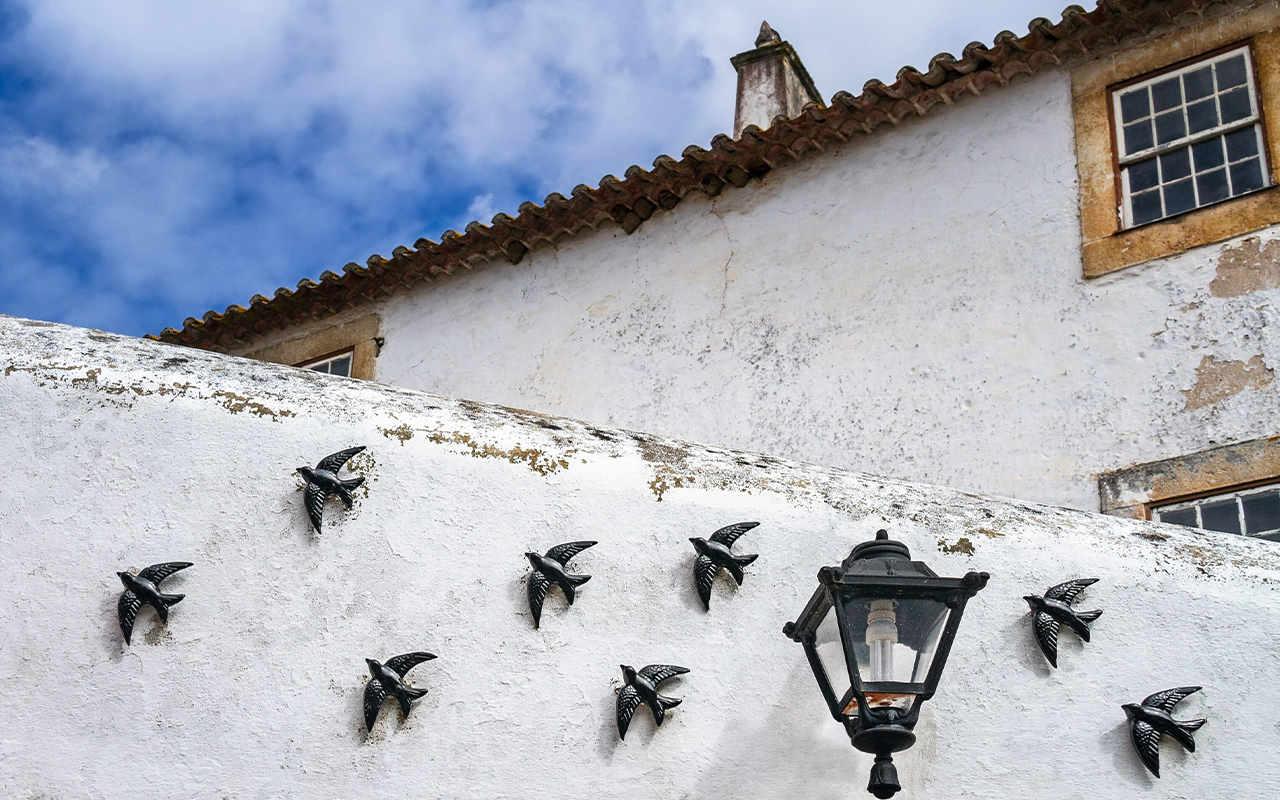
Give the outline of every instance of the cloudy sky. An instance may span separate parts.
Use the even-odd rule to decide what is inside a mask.
[[[988,43],[1003,28],[1022,34],[1033,17],[1059,18],[1065,0],[785,0],[586,2],[582,0],[362,0],[343,3],[326,0],[0,0],[0,312],[141,335],[319,274],[466,224],[573,187],[700,143],[732,126],[735,75],[727,59],[750,46],[765,18],[800,52],[824,98],[875,77],[891,82],[897,69],[978,40]]]

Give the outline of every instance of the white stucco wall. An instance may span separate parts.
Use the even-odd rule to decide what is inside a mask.
[[[1280,431],[1280,383],[1271,379],[1280,359],[1275,288],[1222,299],[1210,291],[1225,242],[1086,282],[1082,277],[1069,76],[1057,71],[994,91],[775,172],[741,190],[728,190],[714,202],[694,192],[672,212],[660,212],[629,237],[613,225],[532,251],[520,265],[494,264],[403,293],[378,305],[386,344],[377,362],[378,381],[881,474],[1097,511],[1096,473]],[[1269,383],[1187,411],[1187,397],[1204,357],[1256,365]]]
[[[988,570],[991,584],[970,603],[938,695],[923,711],[917,746],[897,758],[906,798],[1262,798],[1275,794],[1280,688],[1273,678],[1280,649],[1280,550],[1273,544],[1017,503],[679,442],[93,332],[0,317],[0,450],[7,455],[0,499],[0,796],[23,798],[627,798],[862,798],[870,759],[856,752],[825,710],[800,648],[780,633],[816,586],[815,572],[885,526],[941,574]],[[1185,683],[1206,687],[1178,709],[1180,718],[1208,717],[1193,755],[1165,743],[1162,780],[1149,778],[1131,751],[1120,704]],[[1035,648],[1022,595],[1080,575],[1101,577],[1080,605],[1105,609],[1087,646],[1064,634],[1060,670],[1050,670]],[[410,673],[429,693],[403,725],[389,707],[368,739],[359,714],[366,658],[422,648],[440,656]],[[640,713],[626,742],[617,741],[612,718],[619,664],[678,663],[693,671],[669,690],[685,699],[660,730]],[[352,513],[330,505],[323,536],[310,535],[293,468],[355,443],[370,447],[353,465],[368,481]],[[691,582],[689,537],[747,518],[762,522],[737,547],[760,555],[740,590],[718,583],[710,613],[703,613]],[[525,551],[579,538],[599,539],[574,565],[593,576],[571,610],[555,595],[535,631],[524,600]],[[146,611],[128,648],[116,627],[117,571],[168,559],[196,562],[165,585],[188,596],[160,629]]]

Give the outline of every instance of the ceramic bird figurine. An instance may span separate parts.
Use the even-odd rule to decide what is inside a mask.
[[[348,460],[365,449],[364,445],[347,449],[330,455],[321,460],[314,469],[306,466],[298,467],[296,471],[306,480],[305,501],[309,518],[316,533],[320,534],[325,501],[331,495],[337,495],[349,510],[352,506],[353,500],[351,492],[365,482],[363,477],[340,479],[337,473]]]
[[[1189,752],[1195,752],[1195,743],[1192,734],[1205,724],[1206,719],[1180,721],[1172,718],[1171,713],[1176,705],[1186,697],[1200,690],[1199,685],[1166,690],[1147,697],[1139,704],[1129,703],[1122,706],[1131,724],[1131,741],[1142,762],[1156,777],[1160,777],[1159,760],[1159,744],[1163,735],[1169,735],[1181,744]]]
[[[1043,597],[1029,595],[1024,597],[1033,612],[1033,628],[1040,648],[1052,666],[1057,669],[1057,649],[1060,624],[1065,624],[1075,631],[1083,641],[1090,642],[1090,630],[1087,624],[1099,618],[1103,611],[1076,611],[1071,605],[1082,590],[1097,582],[1097,578],[1071,580],[1050,588]]]
[[[192,562],[167,562],[149,566],[135,575],[128,572],[116,572],[126,590],[120,596],[117,609],[119,623],[127,645],[131,643],[131,636],[137,613],[143,605],[151,605],[163,623],[167,623],[168,609],[185,598],[184,594],[167,594],[160,591],[159,584],[166,578],[183,569],[192,566]]]
[[[560,587],[570,605],[574,602],[576,594],[575,589],[590,580],[591,575],[580,575],[567,572],[567,562],[571,557],[598,543],[594,541],[578,541],[558,545],[552,548],[543,556],[535,552],[529,552],[525,554],[533,568],[527,583],[527,591],[530,608],[535,622],[535,628],[540,627],[540,617],[544,600],[548,590],[552,584]]]
[[[698,554],[695,560],[694,574],[697,590],[705,608],[709,610],[712,586],[720,569],[726,569],[740,587],[744,579],[743,568],[758,559],[758,554],[749,554],[739,555],[732,552],[731,547],[742,534],[759,525],[759,522],[742,522],[722,528],[713,533],[709,540],[698,537],[690,538]]]
[[[406,719],[411,710],[411,701],[421,698],[427,694],[427,690],[406,686],[402,680],[409,670],[418,664],[437,658],[433,654],[425,652],[412,652],[393,657],[383,664],[373,659],[365,658],[371,677],[365,688],[363,701],[366,727],[368,731],[372,731],[384,701],[389,695],[397,701]]]
[[[648,705],[651,710],[657,725],[661,726],[667,710],[680,704],[682,700],[659,694],[657,688],[662,682],[681,674],[689,672],[687,668],[669,665],[648,665],[638,671],[628,665],[621,665],[626,685],[618,692],[616,708],[617,724],[620,738],[624,739],[631,719],[635,711],[642,703]]]

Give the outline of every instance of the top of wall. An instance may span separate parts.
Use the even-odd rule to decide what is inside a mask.
[[[517,265],[530,249],[589,231],[613,221],[629,234],[654,214],[673,209],[685,196],[698,191],[715,198],[728,186],[741,188],[772,171],[911,118],[1025,76],[1060,67],[1064,62],[1093,57],[1229,10],[1239,4],[1210,0],[1132,0],[1128,2],[1100,2],[1090,13],[1071,5],[1056,24],[1040,17],[1031,21],[1026,36],[1001,31],[990,48],[976,42],[965,47],[959,59],[945,52],[932,58],[926,73],[904,66],[891,86],[871,79],[858,96],[837,92],[828,107],[812,104],[793,120],[778,116],[766,131],[749,125],[738,140],[721,134],[712,139],[710,151],[691,144],[677,160],[665,155],[656,158],[651,171],[632,165],[621,180],[606,174],[595,188],[579,184],[568,197],[552,192],[540,206],[526,201],[515,217],[499,213],[489,225],[472,221],[462,234],[447,230],[439,243],[420,238],[412,248],[396,247],[390,259],[371,255],[366,267],[347,263],[341,275],[325,270],[319,282],[303,278],[292,291],[282,286],[271,299],[257,294],[246,307],[235,305],[185,320],[181,330],[166,328],[157,339],[223,352],[236,349],[264,334],[309,319],[325,317],[476,264],[504,259]]]
[[[987,570],[991,582],[969,605],[937,696],[924,706],[916,746],[896,758],[906,797],[1032,797],[1057,784],[1084,798],[1158,797],[1267,796],[1274,786],[1280,688],[1272,678],[1279,630],[1280,551],[1274,544],[985,497],[704,446],[80,329],[0,317],[0,450],[6,454],[6,480],[0,483],[0,574],[9,602],[0,626],[0,780],[8,796],[127,797],[146,789],[186,797],[664,798],[860,797],[871,759],[856,752],[823,706],[801,649],[780,633],[816,587],[815,573],[884,526],[941,575]],[[1121,704],[1188,683],[1206,687],[1177,709],[1179,718],[1208,717],[1192,755],[1166,742],[1161,780],[1149,778],[1131,750]],[[1035,650],[1024,595],[1075,577],[1099,577],[1079,605],[1105,610],[1087,646],[1064,633],[1057,671]],[[125,647],[115,621],[116,571],[168,560],[196,562],[164,587],[187,596],[162,627],[147,615]],[[684,700],[659,730],[641,713],[625,742],[613,730],[613,704],[622,664],[676,663],[692,671],[667,689]],[[439,655],[410,674],[429,693],[403,722],[389,706],[369,737],[361,719],[364,660],[420,649]],[[571,608],[554,594],[534,630],[524,597],[525,552],[576,539],[599,540],[573,564],[592,577]],[[706,613],[692,587],[690,538],[743,519],[761,521],[736,547],[759,555],[740,589],[721,579]],[[350,466],[367,479],[350,512],[330,502],[321,536],[309,532],[295,468],[355,443],[369,446]]]

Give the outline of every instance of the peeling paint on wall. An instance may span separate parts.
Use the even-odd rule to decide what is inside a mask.
[[[1263,389],[1270,385],[1274,378],[1274,371],[1263,362],[1261,355],[1255,355],[1247,362],[1237,361],[1218,361],[1211,355],[1205,355],[1196,369],[1196,383],[1189,389],[1181,390],[1186,399],[1184,410],[1192,410],[1208,406],[1245,391]]]
[[[1263,244],[1259,237],[1253,236],[1245,239],[1237,245],[1223,248],[1218,260],[1216,276],[1209,286],[1211,293],[1219,298],[1234,297],[1254,292],[1280,288],[1280,240],[1273,239]]]

